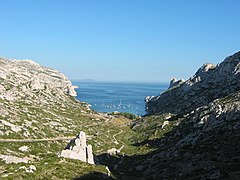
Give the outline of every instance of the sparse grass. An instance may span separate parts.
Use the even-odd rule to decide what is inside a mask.
[[[151,153],[155,151],[155,147],[143,142],[148,141],[164,140],[167,135],[170,140],[170,133],[176,129],[176,125],[183,121],[179,117],[169,119],[169,124],[162,128],[166,116],[162,115],[139,117],[126,113],[110,114],[115,118],[97,118],[98,114],[90,110],[88,116],[80,111],[87,112],[87,108],[86,104],[80,103],[70,96],[66,96],[60,97],[56,92],[55,96],[49,96],[42,91],[38,91],[34,98],[28,97],[15,101],[0,100],[0,104],[3,109],[7,111],[0,115],[0,119],[10,122],[21,127],[22,131],[15,133],[7,126],[3,126],[2,133],[9,132],[9,134],[0,135],[0,138],[15,138],[19,139],[28,138],[48,138],[62,136],[76,136],[82,130],[90,137],[87,143],[93,145],[93,153],[98,156],[107,152],[108,149],[114,148],[119,149],[123,147],[118,155],[113,155],[109,165],[113,166],[120,161],[122,156],[130,157],[134,156],[134,162],[126,158],[122,169],[126,169],[144,161],[146,157],[151,157]],[[57,141],[55,142],[43,142],[25,143],[21,142],[11,143],[0,143],[0,154],[22,157],[32,157],[33,160],[28,164],[6,164],[0,159],[0,172],[1,176],[6,175],[6,179],[69,179],[83,175],[94,171],[97,172],[107,173],[105,167],[92,165],[75,160],[61,158],[57,157],[57,153],[64,149],[68,142],[66,141]],[[195,129],[189,128],[193,124],[186,124],[189,122],[185,119],[184,125],[181,129],[182,137]],[[31,165],[36,166],[37,171],[33,173],[27,173],[18,167],[24,166],[28,167]],[[177,139],[172,139],[167,145],[161,148],[161,150],[167,150],[170,146],[174,146],[179,137],[171,137]],[[25,145],[29,147],[29,152],[20,152],[18,148]],[[229,103],[233,97],[227,97],[220,100],[221,103]],[[31,134],[26,138],[23,133],[27,131]],[[117,141],[114,140],[114,135]]]
[[[40,90],[34,99],[27,97],[14,102],[1,100],[0,103],[5,106],[13,108],[13,110],[8,112],[7,116],[1,118],[7,121],[13,119],[12,123],[22,128],[23,130],[17,133],[11,132],[9,134],[2,135],[0,138],[18,139],[33,138],[48,138],[62,136],[76,136],[80,131],[84,131],[90,138],[87,143],[92,144],[94,154],[99,155],[107,152],[108,149],[115,148],[120,149],[124,144],[124,148],[121,150],[121,154],[131,155],[139,153],[141,154],[150,150],[147,148],[141,148],[133,146],[134,140],[137,135],[128,125],[132,121],[127,118],[130,114],[122,114],[116,115],[114,119],[109,121],[88,116],[81,113],[82,110],[86,112],[86,106],[69,96],[64,96],[64,98],[60,100],[55,96],[50,99],[43,94]],[[9,179],[15,178],[20,179],[70,179],[93,171],[106,173],[106,170],[104,166],[94,166],[89,164],[74,160],[59,158],[55,155],[63,149],[64,149],[68,142],[66,141],[59,141],[57,142],[39,142],[27,143],[23,142],[9,143],[0,143],[0,154],[17,156],[20,157],[33,157],[33,161],[28,164],[5,164],[1,159],[0,162],[3,167],[0,170],[2,175]],[[24,169],[19,170],[19,167],[24,166],[29,167],[32,163],[38,170],[34,173],[26,173]],[[29,152],[21,152],[18,148],[25,145],[29,147]],[[50,100],[47,102],[38,102],[40,97]],[[118,144],[114,141],[113,136],[119,133],[121,130],[123,133],[116,136]],[[30,133],[30,137],[25,137],[23,134],[26,130]],[[31,125],[27,126],[25,122],[31,122]],[[92,111],[90,112],[94,114],[96,112]],[[64,127],[64,131],[60,129]],[[57,125],[51,125],[51,123],[55,124]]]
[[[55,155],[51,154],[47,154],[44,159],[27,164],[19,163],[21,164],[12,164],[8,166],[6,166],[0,162],[0,164],[7,168],[2,171],[2,175],[9,174],[7,175],[6,179],[72,179],[94,171],[101,172],[105,174],[107,174],[107,172],[104,166],[100,166],[92,165],[76,160],[73,160],[60,158]],[[30,164],[35,166],[37,170],[32,173],[28,173],[23,169],[18,169],[22,166],[26,166],[24,167],[29,168]],[[1,179],[5,179],[5,178],[1,178]]]

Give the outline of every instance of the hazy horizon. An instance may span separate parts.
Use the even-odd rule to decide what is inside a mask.
[[[217,64],[233,53],[239,51],[240,27],[238,9],[240,2],[236,0],[228,1],[220,0],[206,1],[195,1],[185,0],[181,1],[135,0],[112,1],[82,0],[63,1],[54,0],[48,1],[10,0],[1,2],[0,19],[1,23],[0,36],[1,40],[0,49],[0,56],[8,58],[21,59],[31,59],[44,66],[56,69],[65,74],[70,79],[93,79],[97,81],[122,82],[169,82],[172,77],[187,79],[194,74],[201,65],[206,62]]]
[[[116,80],[110,81],[112,80],[108,81],[106,80],[102,80],[86,79],[68,79],[73,82],[86,83],[134,83],[132,84],[136,83],[151,84],[169,84],[170,80],[168,82],[154,81],[129,81],[125,80],[125,81],[120,80]]]

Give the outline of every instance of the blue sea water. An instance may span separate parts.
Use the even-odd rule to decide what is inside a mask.
[[[158,95],[162,92],[168,88],[168,84],[154,83],[123,83],[89,82],[74,82],[72,83],[80,88],[76,89],[78,94],[76,98],[82,102],[86,102],[92,105],[91,108],[98,112],[112,112],[116,111],[121,112],[126,112],[138,115],[145,115],[145,96],[154,96]]]

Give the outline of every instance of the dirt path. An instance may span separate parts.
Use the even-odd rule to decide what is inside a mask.
[[[60,141],[67,140],[71,140],[75,138],[75,136],[70,136],[72,137],[59,137],[51,138],[35,139],[0,139],[0,142],[37,142],[52,141]]]
[[[121,134],[123,132],[121,128],[121,131],[113,135],[114,142],[115,144],[119,144],[119,143],[116,138],[116,136]],[[121,144],[125,144],[123,143],[121,142]]]
[[[113,138],[115,142],[115,144],[117,144],[121,143],[123,145],[116,151],[121,152],[122,148],[123,149],[125,145],[124,143],[117,140],[116,137],[116,136],[122,134],[120,133],[124,133],[123,132],[122,128],[121,131],[113,135]],[[124,155],[122,155],[120,161],[116,164],[114,166],[114,170],[117,170],[118,166],[122,163],[124,159]]]

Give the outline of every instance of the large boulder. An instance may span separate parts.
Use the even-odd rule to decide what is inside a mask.
[[[96,164],[94,162],[94,157],[92,151],[92,146],[86,144],[86,134],[82,131],[72,140],[71,140],[64,150],[61,151],[59,155],[61,157],[73,159],[75,159],[92,164]]]

